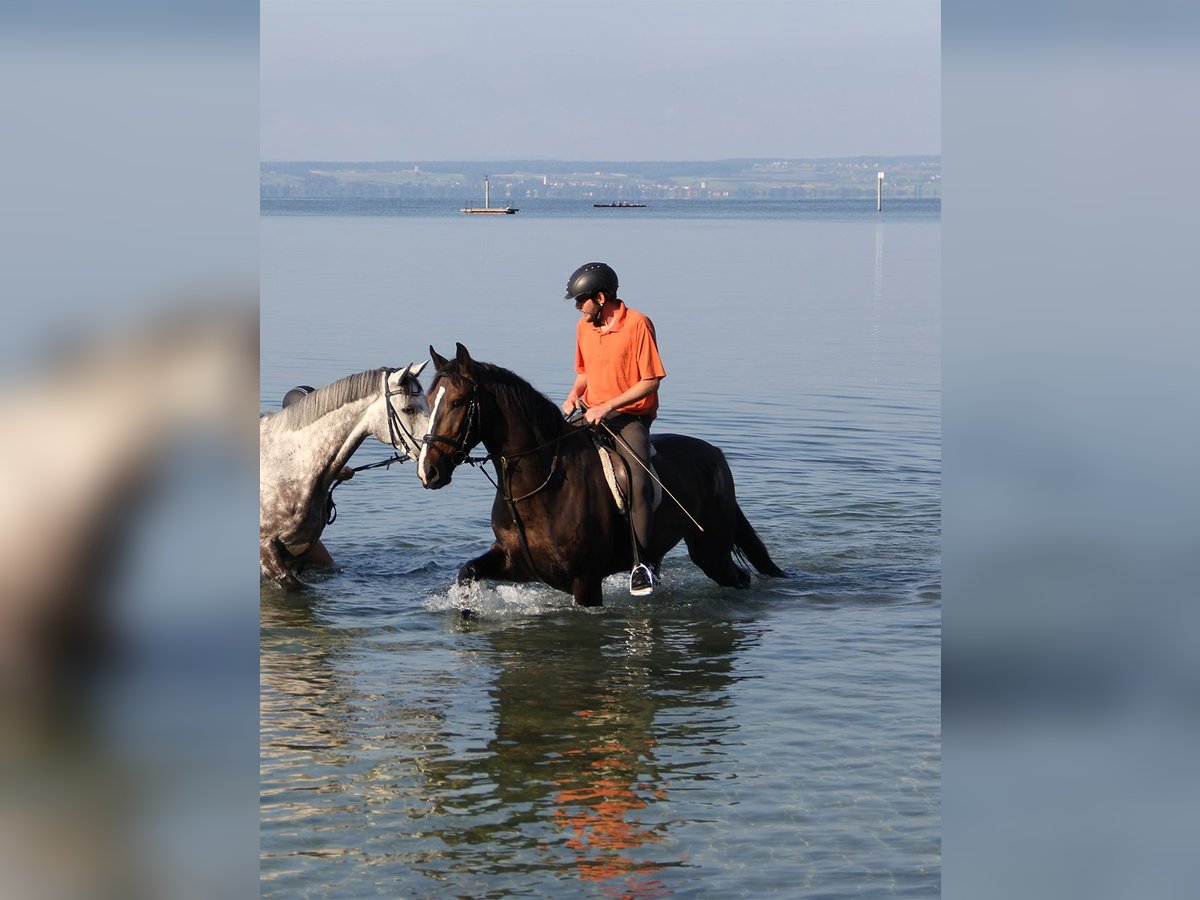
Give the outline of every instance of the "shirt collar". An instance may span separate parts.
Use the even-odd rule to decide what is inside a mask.
[[[622,329],[627,313],[627,308],[621,300],[615,300],[616,306],[615,312],[613,317],[609,324],[605,326],[598,326],[598,330],[607,333],[618,332]]]

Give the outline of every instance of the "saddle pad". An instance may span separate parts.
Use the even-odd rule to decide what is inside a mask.
[[[625,500],[617,481],[612,454],[616,454],[616,451],[597,443],[596,445],[600,458],[605,477],[618,509],[623,513],[627,512]],[[662,489],[652,462],[649,467],[654,476],[651,480],[653,484],[653,494],[652,509],[657,511],[662,499]],[[651,460],[658,452],[651,446]],[[619,464],[625,465],[622,459]]]

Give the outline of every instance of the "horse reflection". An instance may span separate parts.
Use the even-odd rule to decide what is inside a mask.
[[[260,606],[260,798],[264,835],[272,851],[264,857],[264,872],[274,867],[276,857],[300,856],[314,848],[290,840],[293,831],[309,829],[316,820],[338,831],[341,843],[328,841],[322,845],[340,850],[362,847],[366,841],[360,804],[409,797],[407,783],[412,762],[436,742],[447,723],[439,705],[421,694],[424,686],[419,674],[405,679],[406,701],[375,710],[388,727],[388,754],[372,767],[369,781],[357,784],[345,777],[370,751],[362,720],[348,711],[369,706],[378,695],[376,687],[352,675],[357,662],[374,651],[364,648],[359,634],[335,626],[309,594],[266,594]],[[402,665],[390,670],[402,673]]]
[[[307,600],[279,594],[263,597],[260,607],[260,660],[259,664],[260,762],[263,773],[262,797],[265,804],[279,793],[289,794],[293,801],[297,793],[270,783],[278,777],[273,767],[283,766],[299,751],[315,754],[352,756],[352,740],[340,716],[342,709],[358,700],[353,685],[337,673],[340,661],[354,652],[354,647],[343,631],[330,627]]]
[[[671,825],[669,779],[660,750],[660,738],[691,744],[708,729],[722,727],[708,716],[732,681],[734,657],[748,641],[747,632],[722,621],[668,627],[652,619],[608,620],[573,620],[571,629],[557,630],[551,643],[544,627],[512,628],[488,633],[489,658],[505,661],[491,689],[496,726],[485,756],[429,759],[421,766],[435,811],[463,804],[461,785],[488,783],[489,790],[473,795],[488,824],[439,834],[456,865],[468,862],[477,873],[508,872],[525,864],[561,871],[616,897],[657,897],[671,893],[663,874],[686,861],[663,848]],[[552,822],[558,834],[546,834],[545,823]],[[720,753],[716,743],[707,752]]]

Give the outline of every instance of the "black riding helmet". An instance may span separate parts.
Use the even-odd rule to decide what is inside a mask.
[[[618,287],[618,277],[614,270],[604,262],[589,262],[574,271],[568,280],[564,299],[575,300],[582,296],[592,296],[602,291],[609,297],[615,297]]]
[[[282,403],[282,408],[286,408],[302,399],[309,394],[313,393],[315,388],[308,385],[298,385],[287,392],[284,397]]]

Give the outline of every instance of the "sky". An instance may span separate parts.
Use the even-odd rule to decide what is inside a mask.
[[[733,158],[940,154],[940,3],[929,0],[850,0],[594,2],[590,0],[499,0],[262,0],[260,26],[260,156],[266,160],[501,160],[505,159],[696,160]]]

